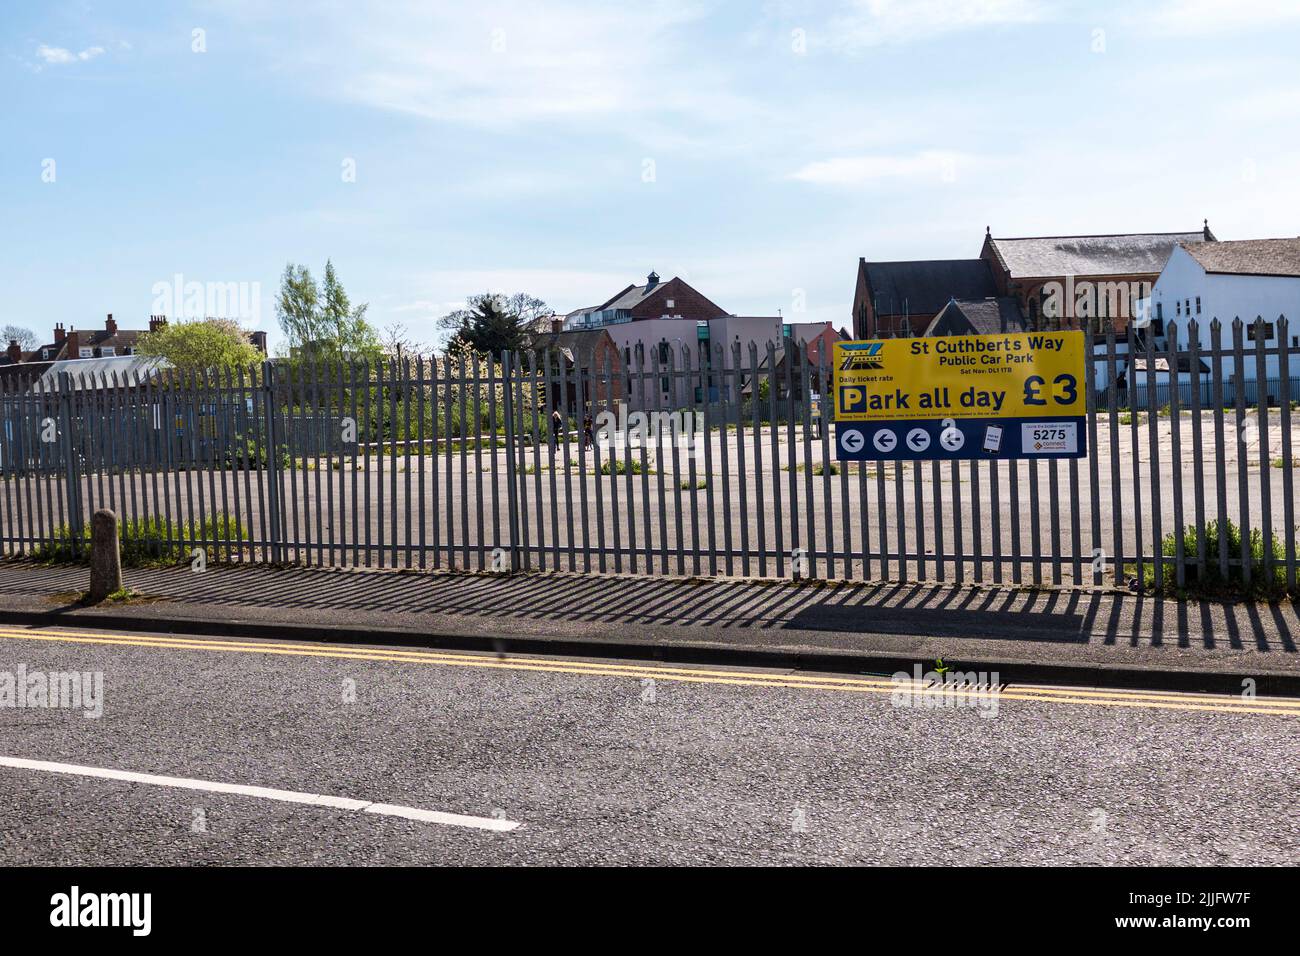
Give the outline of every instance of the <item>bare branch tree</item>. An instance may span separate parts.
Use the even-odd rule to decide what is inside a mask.
[[[0,339],[4,339],[0,344],[0,349],[12,341],[16,341],[20,347],[29,351],[35,348],[40,344],[40,340],[34,331],[28,328],[10,324],[0,329]]]

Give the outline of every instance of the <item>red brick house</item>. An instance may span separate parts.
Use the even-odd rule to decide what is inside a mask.
[[[52,340],[29,351],[22,350],[16,342],[11,341],[0,364],[15,364],[129,356],[134,354],[139,340],[147,330],[120,329],[112,314],[108,314],[102,329],[66,329],[62,323],[55,324]],[[262,331],[248,332],[248,341],[263,354],[267,354],[267,333]],[[155,331],[167,323],[167,316],[150,316],[147,332]]]
[[[606,406],[620,402],[625,398],[625,383],[623,354],[605,328],[562,331],[563,320],[557,318],[553,322],[552,331],[537,338],[532,348],[541,356],[550,352],[561,356],[565,364],[565,376],[568,408],[573,409],[577,404],[577,377],[581,376],[584,397],[587,401]],[[553,379],[551,389],[551,407],[561,406],[559,382]],[[605,372],[608,363],[609,383],[607,387]]]
[[[677,276],[663,283],[653,270],[643,286],[630,285],[601,304],[571,312],[564,319],[565,330],[572,330],[656,319],[708,320],[725,316],[725,311]]]

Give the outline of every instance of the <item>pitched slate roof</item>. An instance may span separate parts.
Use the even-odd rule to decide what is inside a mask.
[[[120,354],[126,348],[135,348],[140,338],[147,333],[140,330],[120,330],[111,332],[106,330],[86,331],[77,331],[78,336],[79,348],[90,347],[101,350],[110,347]],[[63,355],[64,358],[77,358],[78,356]]]
[[[991,270],[987,262],[981,259],[964,260],[926,260],[864,263],[872,308],[879,314],[911,314],[932,315],[938,312],[954,297],[971,299],[995,296],[997,292]]]
[[[1026,331],[1028,327],[1017,301],[1011,297],[990,297],[978,299],[953,299],[935,317],[924,334],[928,336],[955,334],[993,334]]]
[[[1174,247],[1179,244],[1200,244],[1207,241],[1207,230],[1188,232],[1058,237],[989,238],[995,252],[1012,278],[1044,278],[1069,275],[1086,276],[1157,274],[1162,271]]]
[[[648,284],[640,286],[633,285],[628,287],[606,302],[596,308],[596,310],[616,309],[618,310],[631,309],[653,295],[663,291],[666,283],[658,282],[652,287]]]
[[[1217,242],[1181,245],[1198,262],[1207,273],[1270,276],[1300,276],[1300,238],[1288,239],[1271,239]]]
[[[120,330],[112,332],[104,329],[96,330],[74,330],[78,338],[78,349],[89,348],[101,350],[107,347],[114,348],[117,355],[123,354],[126,348],[136,348],[139,340],[146,332],[139,330]],[[69,341],[65,338],[62,342],[51,342],[38,345],[30,354],[32,361],[38,360],[43,350],[48,350],[49,361],[79,359],[80,355],[71,355],[68,350]]]

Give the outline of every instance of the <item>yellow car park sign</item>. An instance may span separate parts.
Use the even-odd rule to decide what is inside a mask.
[[[1084,338],[1080,330],[989,335],[945,336],[839,342],[834,345],[834,400],[839,457],[850,460],[1082,457],[1086,454],[1086,388]]]

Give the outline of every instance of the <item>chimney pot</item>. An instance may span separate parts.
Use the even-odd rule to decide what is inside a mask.
[[[66,332],[63,323],[57,323],[54,330],[54,340],[55,344],[62,343],[66,337]]]

